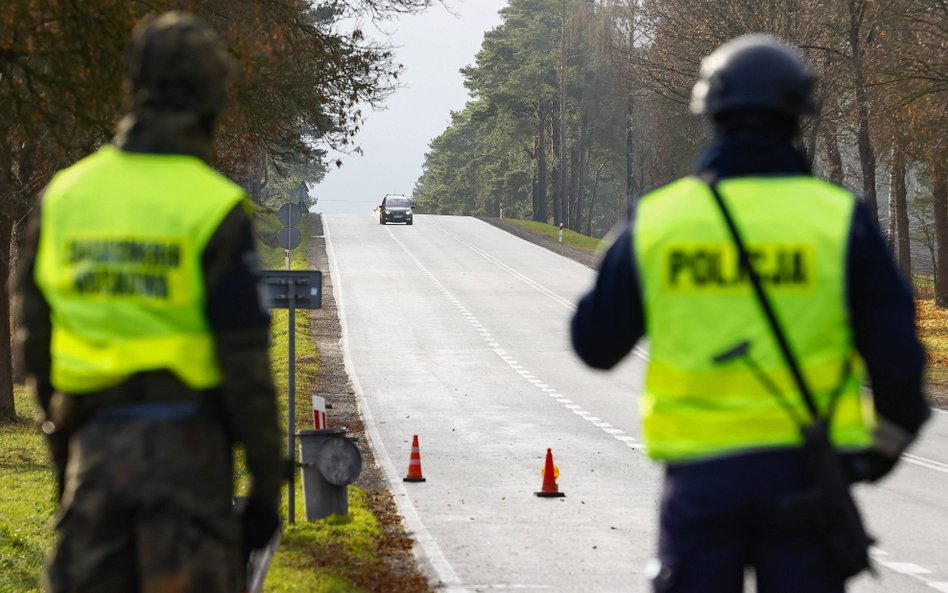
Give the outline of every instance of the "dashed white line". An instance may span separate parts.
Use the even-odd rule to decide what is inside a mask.
[[[436,222],[432,222],[433,226],[463,245],[465,245],[476,253],[502,269],[565,307],[571,311],[575,311],[575,305],[571,302],[519,272],[470,242],[452,233]],[[635,346],[632,352],[643,360],[648,361],[650,356],[645,349],[639,346]]]
[[[497,342],[476,318],[421,262],[408,247],[389,230],[389,234],[392,239],[415,264],[418,268],[458,310],[468,322],[487,342],[491,350],[512,369],[541,391],[553,398],[567,409],[599,428],[603,429],[606,434],[635,449],[642,447],[633,438],[626,435],[621,429],[613,428],[610,424],[600,422],[598,418],[547,386],[505,351],[496,347]],[[509,267],[472,244],[467,242],[434,223],[434,225],[447,234],[518,278],[557,301],[571,308],[572,304],[556,294]]]

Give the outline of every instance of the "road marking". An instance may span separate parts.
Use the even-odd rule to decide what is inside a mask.
[[[891,554],[881,549],[874,546],[870,548],[870,554],[876,563],[886,568],[919,581],[932,588],[943,593],[948,593],[948,582],[937,582],[929,580],[921,575],[927,575],[932,574],[931,570],[914,563],[896,561],[885,558]]]
[[[431,223],[446,235],[470,249],[482,257],[570,310],[575,311],[575,305],[567,299],[560,296],[551,290],[541,285],[488,253],[479,247],[451,232],[436,222]],[[913,455],[904,455],[904,459],[908,462],[944,473],[948,473],[948,464]],[[649,360],[649,353],[639,346],[635,346],[632,351],[645,361]],[[935,411],[947,415],[948,411],[936,409]],[[515,368],[522,368],[519,364]]]
[[[903,459],[908,462],[914,464],[930,469],[944,473],[948,473],[948,464],[943,463],[922,457],[910,454],[903,454]]]
[[[353,363],[349,343],[349,337],[342,296],[342,281],[331,240],[330,229],[328,222],[324,217],[323,224],[326,248],[332,276],[333,292],[341,328],[343,354],[346,368],[361,411],[369,440],[377,461],[385,473],[399,510],[404,518],[406,530],[413,534],[417,545],[412,548],[420,564],[431,577],[430,581],[440,581],[439,590],[443,590],[447,593],[470,593],[470,590],[463,586],[457,574],[434,538],[423,523],[389,455],[379,432],[367,398],[364,393]]]
[[[497,589],[502,590],[546,590],[553,589],[553,586],[547,585],[515,584],[509,584],[500,583],[496,584],[483,584],[469,585],[477,591]]]
[[[551,290],[534,281],[525,275],[506,264],[470,242],[449,231],[439,224],[432,221],[432,225],[456,241],[466,246],[476,253],[510,274],[522,281],[571,311],[575,311],[576,307],[571,301],[557,294]],[[647,362],[649,357],[648,351],[639,346],[634,346],[632,352]]]
[[[625,435],[624,431],[602,421],[590,413],[541,381],[535,380],[535,376],[505,351],[497,346],[497,343],[484,328],[474,315],[469,314],[460,302],[413,253],[410,249],[389,230],[390,238],[403,250],[406,255],[437,289],[449,299],[487,343],[489,349],[493,352],[512,369],[540,391],[554,399],[565,408],[602,430],[606,434],[637,450],[644,445],[634,442],[636,438]],[[523,277],[529,283],[536,286],[561,301],[565,301],[551,292]],[[495,262],[515,275],[519,274],[499,262]],[[475,252],[479,249],[468,244]],[[444,230],[441,226],[433,224]]]

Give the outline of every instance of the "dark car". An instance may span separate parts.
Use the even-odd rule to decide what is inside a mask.
[[[384,224],[391,222],[405,223],[409,225],[413,224],[413,213],[411,207],[411,201],[406,197],[402,195],[385,195],[379,208],[379,223]]]

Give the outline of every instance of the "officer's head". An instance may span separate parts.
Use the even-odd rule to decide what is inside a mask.
[[[144,20],[133,31],[128,64],[128,89],[133,113],[178,114],[192,114],[197,116],[205,126],[211,126],[226,103],[228,86],[235,69],[234,61],[210,26],[196,17],[180,12],[170,12],[163,15]]]
[[[795,135],[801,117],[815,113],[814,76],[797,49],[771,36],[762,34],[752,34],[736,38],[724,44],[702,60],[699,79],[693,89],[691,107],[694,113],[708,115],[719,134],[746,129]]]

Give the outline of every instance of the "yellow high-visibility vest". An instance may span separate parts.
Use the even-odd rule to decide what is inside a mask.
[[[51,383],[57,390],[74,394],[90,393],[119,384],[138,372],[168,369],[195,390],[218,386],[222,378],[205,312],[206,300],[201,261],[205,246],[227,213],[244,199],[244,191],[195,157],[124,152],[110,145],[55,175],[44,194],[35,279],[51,307]]]
[[[646,444],[650,457],[673,462],[716,457],[749,450],[800,445],[800,431],[772,390],[797,410],[799,418],[808,419],[807,409],[781,354],[750,283],[740,267],[737,252],[722,215],[706,182],[689,176],[644,196],[638,206],[632,235],[640,278],[650,355],[643,396],[640,402]],[[744,239],[754,264],[820,409],[826,412],[833,392],[838,393],[832,417],[831,436],[836,446],[858,448],[868,446],[874,409],[860,394],[862,366],[855,350],[846,299],[846,252],[855,196],[841,188],[807,176],[734,178],[721,181],[718,187]],[[750,345],[746,356],[715,363],[715,358],[745,341]],[[773,385],[770,389],[758,374],[765,375]]]

